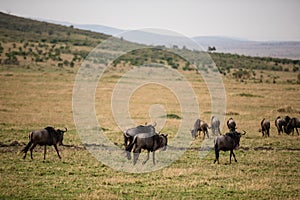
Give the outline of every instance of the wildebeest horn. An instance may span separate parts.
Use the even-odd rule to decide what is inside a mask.
[[[65,130],[64,132],[67,132],[67,128],[65,127],[64,126]]]
[[[155,121],[152,126],[155,127],[157,124]]]
[[[244,133],[241,135],[245,135],[247,133],[245,132],[247,131],[243,130]]]

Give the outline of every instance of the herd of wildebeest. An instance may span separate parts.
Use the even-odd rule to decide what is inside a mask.
[[[149,153],[152,152],[153,158],[153,163],[155,166],[155,151],[159,149],[162,150],[166,150],[168,142],[168,134],[157,133],[155,129],[156,123],[148,125],[140,125],[136,127],[128,129],[123,132],[125,150],[126,152],[126,157],[131,160],[131,150],[134,156],[133,163],[135,165],[142,150],[142,149],[147,150],[147,159],[142,163],[145,164],[149,159]],[[230,164],[232,156],[233,156],[236,163],[237,161],[233,150],[240,146],[239,145],[241,136],[246,134],[245,130],[243,133],[236,131],[237,128],[236,123],[232,117],[227,120],[227,126],[229,130],[226,134],[222,134],[220,130],[220,120],[216,117],[212,115],[210,126],[204,121],[199,119],[195,121],[193,130],[191,130],[191,136],[195,139],[199,136],[202,131],[203,135],[203,140],[209,137],[208,129],[211,129],[211,133],[214,138],[214,144],[215,158],[214,163],[219,161],[219,151],[230,151]],[[37,145],[44,146],[44,161],[46,158],[46,146],[54,146],[58,156],[61,160],[57,146],[57,145],[62,145],[64,133],[68,130],[55,129],[49,126],[43,129],[34,131],[29,134],[29,143],[20,151],[25,154],[23,155],[24,160],[29,149],[30,151],[31,159],[33,159],[32,152]],[[275,119],[275,127],[277,128],[278,134],[294,134],[294,130],[295,128],[299,137],[298,127],[300,129],[300,121],[297,117],[290,118],[288,115],[283,118],[279,116]],[[262,136],[270,137],[270,128],[271,124],[270,121],[264,118],[261,122],[259,131],[262,132]]]

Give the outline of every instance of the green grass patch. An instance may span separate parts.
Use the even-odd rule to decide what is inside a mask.
[[[242,93],[238,94],[239,96],[244,97],[257,97],[261,98],[264,97],[260,95],[256,95],[248,93]]]
[[[167,119],[181,119],[181,117],[176,114],[167,114],[166,118],[167,116]]]

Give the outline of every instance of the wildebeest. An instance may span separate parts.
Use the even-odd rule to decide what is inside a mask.
[[[191,130],[192,137],[195,138],[197,137],[199,131],[200,132],[202,131],[204,134],[203,139],[205,139],[205,136],[206,134],[209,139],[208,130],[209,127],[208,124],[202,120],[198,119],[197,119],[194,124],[194,128],[195,129]]]
[[[293,135],[294,133],[294,129],[296,129],[298,136],[299,134],[298,129],[296,128],[300,128],[300,120],[297,118],[294,117],[290,119],[286,127],[286,133],[289,134],[292,132]]]
[[[218,134],[221,134],[220,129],[220,122],[218,118],[214,116],[212,116],[211,121],[211,126],[212,132],[215,136],[217,130]]]
[[[152,152],[153,152],[153,163],[155,166],[155,151],[159,149],[166,150],[168,139],[168,134],[155,134],[149,137],[149,134],[147,133],[140,133],[142,134],[137,134],[134,138],[132,142],[126,149],[127,152],[129,152],[129,155],[133,148],[134,157],[133,164],[135,165],[137,161],[142,149],[144,149],[148,151],[147,154],[147,159],[142,163],[145,164],[149,159],[149,153]],[[128,159],[132,159],[129,157],[128,157]]]
[[[46,127],[46,128],[39,130],[34,131],[29,134],[29,141],[27,145],[20,151],[24,153],[23,159],[25,159],[28,151],[30,147],[30,151],[31,159],[33,159],[32,153],[34,148],[36,147],[36,145],[44,146],[44,161],[46,158],[46,145],[51,146],[53,145],[56,151],[59,158],[61,159],[61,157],[59,154],[58,147],[57,149],[57,144],[62,145],[63,143],[62,144],[64,134],[67,130],[67,128],[65,128],[65,131],[58,129],[56,130],[52,127]]]
[[[265,119],[264,117],[263,120],[261,122],[261,127],[260,131],[262,132],[262,136],[266,135],[265,134],[269,137],[270,133],[269,130],[270,132],[270,121]]]
[[[287,125],[291,119],[289,116],[284,116],[286,117],[282,118],[279,116],[278,116],[275,121],[275,125],[277,129],[279,135],[284,132],[288,134],[286,128]]]
[[[236,163],[237,161],[235,155],[233,151],[235,148],[239,147],[240,140],[241,136],[246,134],[245,130],[243,134],[235,131],[231,131],[231,132],[224,134],[226,135],[217,136],[214,141],[215,158],[214,163],[217,161],[219,165],[219,151],[230,151],[230,162],[231,164],[231,160],[232,154]]]
[[[229,118],[227,122],[228,129],[232,132],[234,132],[236,129],[236,124],[234,120],[232,119],[234,118]]]
[[[132,143],[134,136],[141,133],[149,133],[151,135],[155,134],[155,130],[156,122],[152,123],[154,124],[148,125],[140,125],[136,127],[128,129],[123,133],[124,138],[124,142],[125,150],[127,146]]]

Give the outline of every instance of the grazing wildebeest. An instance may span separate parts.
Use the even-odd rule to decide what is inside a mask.
[[[129,152],[129,155],[133,148],[134,157],[133,164],[135,165],[137,161],[142,149],[144,149],[148,151],[147,154],[147,159],[142,163],[145,164],[149,159],[149,153],[152,152],[153,152],[153,163],[155,166],[155,151],[159,149],[166,150],[168,140],[167,136],[169,135],[167,134],[155,134],[149,137],[149,134],[147,133],[140,133],[142,134],[137,134],[134,138],[132,143],[126,148],[126,151]],[[132,159],[129,157],[128,157],[128,159]]]
[[[218,118],[214,116],[212,116],[211,121],[211,126],[212,132],[215,136],[217,130],[218,134],[221,134],[220,129],[220,122]]]
[[[234,132],[236,129],[236,124],[234,120],[232,119],[234,118],[229,118],[227,122],[228,129],[232,132]]]
[[[288,116],[284,116],[286,117],[282,118],[279,116],[278,116],[275,121],[275,125],[277,129],[279,135],[284,132],[288,134],[286,128],[286,127],[289,122],[291,118]]]
[[[235,131],[231,131],[231,132],[224,134],[226,135],[217,136],[214,141],[215,158],[214,163],[217,161],[219,165],[219,151],[230,151],[230,162],[231,164],[231,160],[232,154],[236,163],[237,161],[235,155],[233,151],[235,148],[239,147],[240,140],[241,136],[246,134],[245,130],[243,134]]]
[[[151,125],[140,125],[136,127],[128,129],[123,133],[124,138],[124,142],[125,150],[127,146],[132,143],[134,136],[138,134],[143,133],[155,134],[155,130],[156,122],[155,122]]]
[[[192,137],[195,138],[197,137],[199,131],[200,132],[202,131],[204,134],[203,139],[205,139],[205,136],[206,134],[209,139],[208,130],[209,127],[208,124],[202,120],[198,119],[197,119],[194,124],[194,128],[195,129],[191,130]]]
[[[270,121],[265,119],[264,117],[263,120],[261,122],[261,127],[260,131],[262,132],[262,136],[264,136],[266,134],[269,138],[270,125]]]
[[[300,120],[297,118],[294,117],[290,119],[286,127],[286,133],[289,134],[292,132],[293,135],[294,133],[294,129],[296,129],[298,136],[299,134],[298,129],[296,128],[300,128]]]
[[[59,129],[56,130],[52,127],[46,127],[45,129],[39,130],[34,131],[29,134],[29,141],[27,145],[20,151],[26,154],[23,157],[24,160],[30,147],[30,151],[31,159],[33,159],[32,153],[34,148],[36,147],[36,145],[44,146],[44,161],[46,158],[46,145],[51,146],[53,145],[57,153],[59,158],[61,159],[61,157],[59,154],[58,147],[57,149],[57,144],[62,145],[63,138],[64,132],[68,131],[67,130],[67,128],[65,128],[65,131]]]

